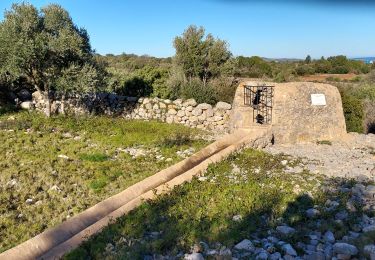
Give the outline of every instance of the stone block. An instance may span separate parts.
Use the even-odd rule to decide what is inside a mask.
[[[169,115],[176,115],[177,113],[178,112],[174,109],[169,109],[168,112]]]
[[[232,105],[228,103],[224,102],[220,102],[222,101],[218,102],[215,107],[215,108],[219,110],[230,110],[232,107]]]
[[[197,101],[196,103],[195,99],[190,99],[186,100],[185,102],[183,102],[182,106],[186,106],[185,107],[189,106],[193,106],[193,107],[197,105]]]
[[[184,110],[180,110],[177,112],[177,116],[181,117],[185,116],[185,111]]]
[[[212,109],[212,106],[210,104],[204,103],[202,103],[196,106],[198,107],[195,107],[203,110]]]
[[[202,114],[203,113],[202,109],[201,109],[197,107],[194,109],[193,109],[192,113],[194,116],[198,116]]]

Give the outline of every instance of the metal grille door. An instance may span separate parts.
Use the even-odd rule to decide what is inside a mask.
[[[244,86],[244,104],[253,107],[253,122],[260,124],[272,124],[272,110],[273,104],[274,86]]]

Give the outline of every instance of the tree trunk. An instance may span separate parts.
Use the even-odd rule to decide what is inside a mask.
[[[48,117],[52,116],[51,115],[51,102],[49,90],[46,90],[44,93],[45,103],[46,101],[45,115]]]
[[[61,101],[61,112],[64,116],[66,114],[65,111],[65,101],[66,97],[65,99],[65,94],[62,94]]]

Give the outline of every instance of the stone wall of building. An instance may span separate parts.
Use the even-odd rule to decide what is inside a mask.
[[[234,98],[231,118],[229,123],[231,132],[238,128],[247,128],[256,131],[266,128],[270,128],[274,137],[274,143],[288,143],[311,142],[322,140],[341,140],[346,138],[346,127],[341,98],[340,94],[337,88],[331,85],[318,83],[304,82],[276,83],[272,82],[243,82],[238,88]],[[259,124],[253,120],[254,106],[245,104],[245,86],[273,86],[273,102],[271,115],[272,119],[270,124]],[[312,99],[316,94],[324,97],[324,104],[314,104]]]
[[[224,102],[219,102],[214,106],[205,103],[199,104],[193,99],[183,100],[181,99],[173,100],[154,98],[138,98],[121,96],[113,94],[101,93],[82,96],[72,96],[65,99],[65,101],[61,101],[61,97],[52,97],[51,108],[52,113],[57,114],[62,113],[86,115],[87,114],[103,114],[113,116],[120,116],[128,119],[151,120],[157,120],[168,123],[177,123],[196,128],[226,132],[228,131],[228,122],[232,105]],[[24,102],[20,105],[26,109],[34,109],[44,112],[46,108],[46,99],[38,92],[32,93],[32,102]]]

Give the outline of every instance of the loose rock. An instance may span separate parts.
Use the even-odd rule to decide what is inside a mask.
[[[288,226],[278,226],[276,227],[276,231],[277,231],[281,234],[285,236],[289,236],[295,233],[297,231],[293,228]]]
[[[357,254],[358,253],[358,249],[353,245],[345,243],[335,243],[333,246],[333,251],[338,254],[341,254],[353,256]]]
[[[241,243],[236,244],[234,248],[238,250],[249,251],[254,251],[255,248],[251,241],[247,239],[245,239],[240,242]]]
[[[286,244],[282,246],[282,248],[285,253],[286,254],[292,256],[297,256],[297,253],[293,247],[289,244]]]

